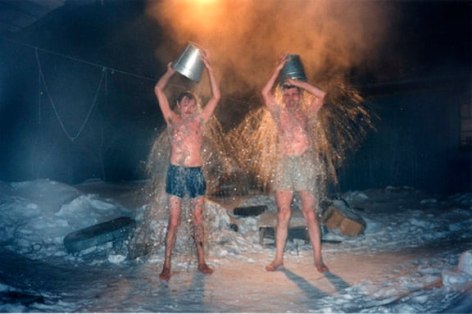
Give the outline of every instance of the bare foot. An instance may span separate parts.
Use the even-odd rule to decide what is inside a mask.
[[[199,265],[198,268],[199,271],[205,274],[211,274],[215,271],[213,269],[209,267],[206,263]]]
[[[265,269],[267,271],[272,272],[277,270],[281,267],[283,267],[283,262],[281,262],[273,261],[273,262],[266,266]]]
[[[169,281],[170,277],[171,277],[171,273],[170,268],[164,268],[159,276],[160,280],[165,281]]]
[[[327,266],[322,262],[320,263],[315,263],[315,266],[318,271],[318,272],[322,273],[329,272],[329,270]]]

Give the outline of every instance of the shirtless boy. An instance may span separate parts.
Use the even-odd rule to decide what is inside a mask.
[[[202,60],[209,76],[212,96],[204,108],[200,110],[195,96],[189,92],[181,93],[177,98],[175,112],[171,108],[164,91],[169,80],[175,72],[169,62],[166,73],[160,78],[155,87],[155,92],[161,110],[169,131],[171,148],[169,165],[166,182],[166,192],[169,198],[169,209],[170,213],[168,222],[165,246],[165,259],[162,271],[159,278],[168,282],[171,276],[171,256],[175,244],[177,231],[180,221],[182,197],[190,197],[193,210],[194,241],[197,249],[198,267],[199,272],[210,274],[214,271],[206,264],[204,250],[204,230],[203,221],[204,197],[206,190],[206,183],[202,171],[203,161],[201,152],[203,140],[203,126],[211,117],[220,99],[220,91],[217,83],[207,53],[202,53]]]

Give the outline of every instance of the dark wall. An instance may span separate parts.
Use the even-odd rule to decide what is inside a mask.
[[[0,37],[0,180],[16,181],[47,177],[56,180],[74,183],[90,178],[101,178],[107,180],[138,179],[143,177],[143,162],[146,158],[156,130],[161,128],[162,120],[153,92],[156,77],[165,70],[155,56],[155,50],[162,38],[159,25],[144,14],[146,1],[78,1],[69,3],[22,31],[14,34],[5,34]]]
[[[72,183],[77,183],[89,178],[101,178],[107,180],[136,179],[144,177],[142,164],[146,157],[157,127],[163,123],[153,92],[155,81],[144,77],[137,77],[55,54],[35,50],[30,47],[0,40],[0,63],[3,70],[0,77],[2,84],[0,106],[0,180],[17,181],[46,177],[56,180]]]
[[[470,91],[465,88],[456,88],[464,84],[460,80],[455,88],[431,88],[406,91],[372,97],[368,101],[370,109],[380,117],[375,126],[376,130],[370,133],[360,150],[353,154],[344,167],[340,171],[340,184],[338,188],[345,190],[363,189],[371,187],[400,186],[408,186],[434,192],[450,193],[460,191],[470,191],[472,187],[471,171],[472,157],[470,151],[463,151],[460,146],[460,105],[470,100]]]

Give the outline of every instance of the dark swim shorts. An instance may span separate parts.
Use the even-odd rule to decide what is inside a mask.
[[[206,191],[206,184],[201,167],[186,167],[171,165],[170,164],[167,172],[166,187],[166,193],[177,196],[181,198],[188,196],[193,198],[204,195]]]

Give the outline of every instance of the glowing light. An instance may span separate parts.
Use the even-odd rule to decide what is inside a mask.
[[[191,0],[187,1],[190,3],[194,3],[198,4],[207,5],[214,4],[218,2],[218,0]]]
[[[166,64],[189,40],[195,42],[206,48],[211,54],[215,70],[223,74],[226,81],[232,81],[223,87],[227,94],[236,93],[248,88],[259,87],[267,78],[267,74],[278,54],[290,52],[301,55],[307,74],[321,78],[323,72],[334,73],[349,70],[354,65],[366,60],[373,61],[383,40],[390,38],[387,33],[392,21],[391,14],[380,1],[330,1],[326,0],[314,1],[299,0],[281,1],[244,0],[230,1],[206,0],[165,0],[148,2],[147,12],[162,24],[171,37],[171,41],[164,41],[158,56]]]

